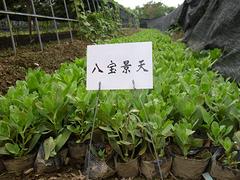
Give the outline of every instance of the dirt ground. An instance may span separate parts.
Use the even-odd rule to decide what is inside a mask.
[[[54,42],[49,43],[45,48],[43,52],[39,51],[39,48],[37,44],[33,46],[27,46],[21,47],[17,49],[17,56],[12,55],[12,51],[11,49],[3,51],[0,51],[0,93],[5,94],[9,86],[13,86],[17,80],[22,80],[25,76],[28,69],[30,68],[34,69],[40,67],[47,72],[51,73],[58,69],[61,63],[74,60],[77,57],[83,57],[85,54],[87,45],[90,43],[78,40],[74,40],[72,43],[68,41],[62,42],[58,44]]]
[[[0,175],[0,180],[85,180],[87,179],[80,170],[74,169],[70,167],[67,168],[63,170],[59,170],[58,172],[52,173],[46,173],[42,175],[36,174],[35,175],[32,171],[30,174],[26,175],[19,176],[17,177],[13,175],[9,174],[4,174]],[[111,177],[113,178],[108,178],[108,180],[144,180],[147,179],[143,177],[129,178],[117,178]],[[171,174],[170,174],[169,178],[165,179],[166,180],[179,180]]]
[[[75,39],[74,42],[70,42],[70,40],[61,41],[61,44],[57,44],[57,42],[51,42],[45,45],[43,53],[39,49],[39,44],[17,47],[17,55],[14,57],[12,49],[0,50],[0,94],[4,95],[7,91],[10,86],[14,86],[17,80],[23,80],[25,76],[28,69],[30,68],[34,69],[39,67],[49,73],[53,73],[57,69],[58,69],[61,63],[74,60],[78,57],[82,57],[85,56],[86,50],[87,45],[91,43]],[[138,31],[138,29],[123,29],[120,35],[130,35]]]

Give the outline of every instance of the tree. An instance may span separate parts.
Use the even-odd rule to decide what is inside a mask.
[[[142,7],[137,6],[134,11],[138,16],[141,19],[149,19],[156,18],[164,16],[169,13],[175,9],[174,7],[169,7],[160,2],[155,3],[157,2],[150,1]]]

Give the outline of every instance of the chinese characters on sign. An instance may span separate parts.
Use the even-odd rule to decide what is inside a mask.
[[[88,46],[87,53],[87,90],[99,90],[99,82],[101,82],[101,90],[132,89],[134,88],[139,89],[153,89],[152,54],[152,42],[143,42],[141,43],[130,43],[116,44],[100,45],[96,45]],[[132,84],[134,80],[134,85]]]
[[[122,68],[123,68],[123,69],[122,73],[126,73],[125,74],[132,72],[130,70],[131,65],[132,66],[128,60],[124,61],[123,62],[124,65],[120,67]],[[106,67],[110,69],[109,70],[108,74],[115,74],[117,71],[116,67],[117,67],[116,63],[112,63],[114,62],[112,60],[111,63]],[[139,67],[137,71],[138,73],[142,68],[143,72],[148,72],[148,70],[143,67],[143,66],[147,65],[144,62],[144,60],[139,61],[140,64],[137,66]],[[104,73],[98,66],[97,62],[94,67],[92,72],[93,74],[96,70],[97,69],[98,69],[98,73]]]

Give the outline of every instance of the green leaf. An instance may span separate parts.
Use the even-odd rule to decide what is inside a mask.
[[[0,121],[0,141],[8,140],[10,137],[10,129],[8,125],[8,124],[3,121]]]
[[[100,126],[98,127],[104,131],[109,132],[113,132],[113,130],[109,127],[108,126],[106,127]]]
[[[229,154],[230,153],[232,149],[234,144],[233,143],[229,137],[225,138],[224,140],[220,141],[221,145],[222,145],[226,152],[226,154]]]
[[[116,138],[120,136],[116,134],[115,134],[108,134],[108,137],[111,138]]]
[[[5,145],[4,147],[0,147],[0,155],[10,155],[10,152],[7,151]]]
[[[133,144],[127,141],[122,140],[117,142],[119,145],[128,145],[126,146]]]
[[[38,133],[40,134],[34,134],[33,137],[30,142],[28,150],[28,153],[32,151],[35,147],[39,140],[42,134]]]
[[[211,126],[211,130],[214,136],[214,137],[218,137],[218,136],[220,132],[220,128],[219,124],[215,121],[214,121]]]
[[[186,135],[188,136],[192,135],[195,131],[188,129],[186,129]]]
[[[208,124],[206,125],[209,125],[209,128],[210,126],[213,121],[213,117],[201,106],[200,107],[201,111],[204,122]]]
[[[43,145],[45,157],[45,160],[47,160],[54,155],[56,155],[55,149],[56,145],[54,140],[53,137],[50,137],[44,141]]]
[[[61,149],[65,144],[69,138],[71,134],[71,132],[66,129],[59,135],[58,136],[55,141],[56,145],[56,149],[55,147],[56,152],[59,152]]]
[[[193,148],[201,148],[202,147],[204,142],[203,139],[195,138],[193,138],[192,143],[191,143]]]
[[[147,143],[143,143],[143,145],[138,154],[141,156],[146,152],[147,148]]]
[[[20,152],[20,146],[19,148],[18,144],[15,144],[7,143],[6,142],[5,147],[7,151],[15,156],[19,156]]]
[[[109,142],[111,146],[118,155],[123,159],[124,158],[123,155],[122,151],[120,147],[115,139],[116,138],[109,138]]]
[[[171,136],[172,132],[171,132],[173,128],[173,126],[172,121],[166,121],[163,126],[162,128],[163,128],[162,132],[161,132],[164,137],[168,137]]]
[[[226,136],[231,133],[232,129],[233,131],[233,126],[228,126],[226,129],[225,134],[224,132],[224,136]]]

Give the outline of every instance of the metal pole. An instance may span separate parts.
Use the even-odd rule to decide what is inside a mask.
[[[71,40],[73,43],[73,38],[72,29],[70,21],[68,21],[69,29]],[[68,19],[69,19],[69,15],[67,6],[66,1],[67,0],[62,0],[64,1],[64,5],[67,18]]]
[[[92,0],[93,5],[94,9],[95,13],[96,11],[95,0]]]
[[[99,0],[96,0],[97,4],[97,10],[100,11],[100,7]]]
[[[7,15],[7,19],[9,27],[11,39],[14,52],[15,56],[16,54],[16,47],[14,38],[12,28],[12,26],[9,15],[7,13],[6,17]],[[7,7],[6,2],[7,1],[3,0],[4,10],[7,11],[8,11]]]
[[[55,19],[56,20],[63,21],[67,21],[78,22],[78,20],[74,19],[70,19],[58,17],[55,17],[55,18],[51,16],[49,16],[34,14],[22,13],[18,12],[6,11],[0,10],[0,14],[13,15],[20,16],[31,17],[35,18],[34,17],[53,20]]]
[[[39,43],[40,43],[41,51],[43,51],[43,46],[40,32],[38,21],[37,17],[35,17],[35,21],[38,35]],[[32,8],[34,16],[35,14],[36,16],[36,12],[33,0],[31,0]]]
[[[88,9],[91,13],[91,7],[89,1],[90,0],[87,0]]]
[[[60,43],[60,41],[58,31],[57,23],[55,19],[54,20],[54,25],[57,39],[59,45]],[[55,18],[54,8],[53,7],[52,0],[49,0],[50,5],[53,18]]]

